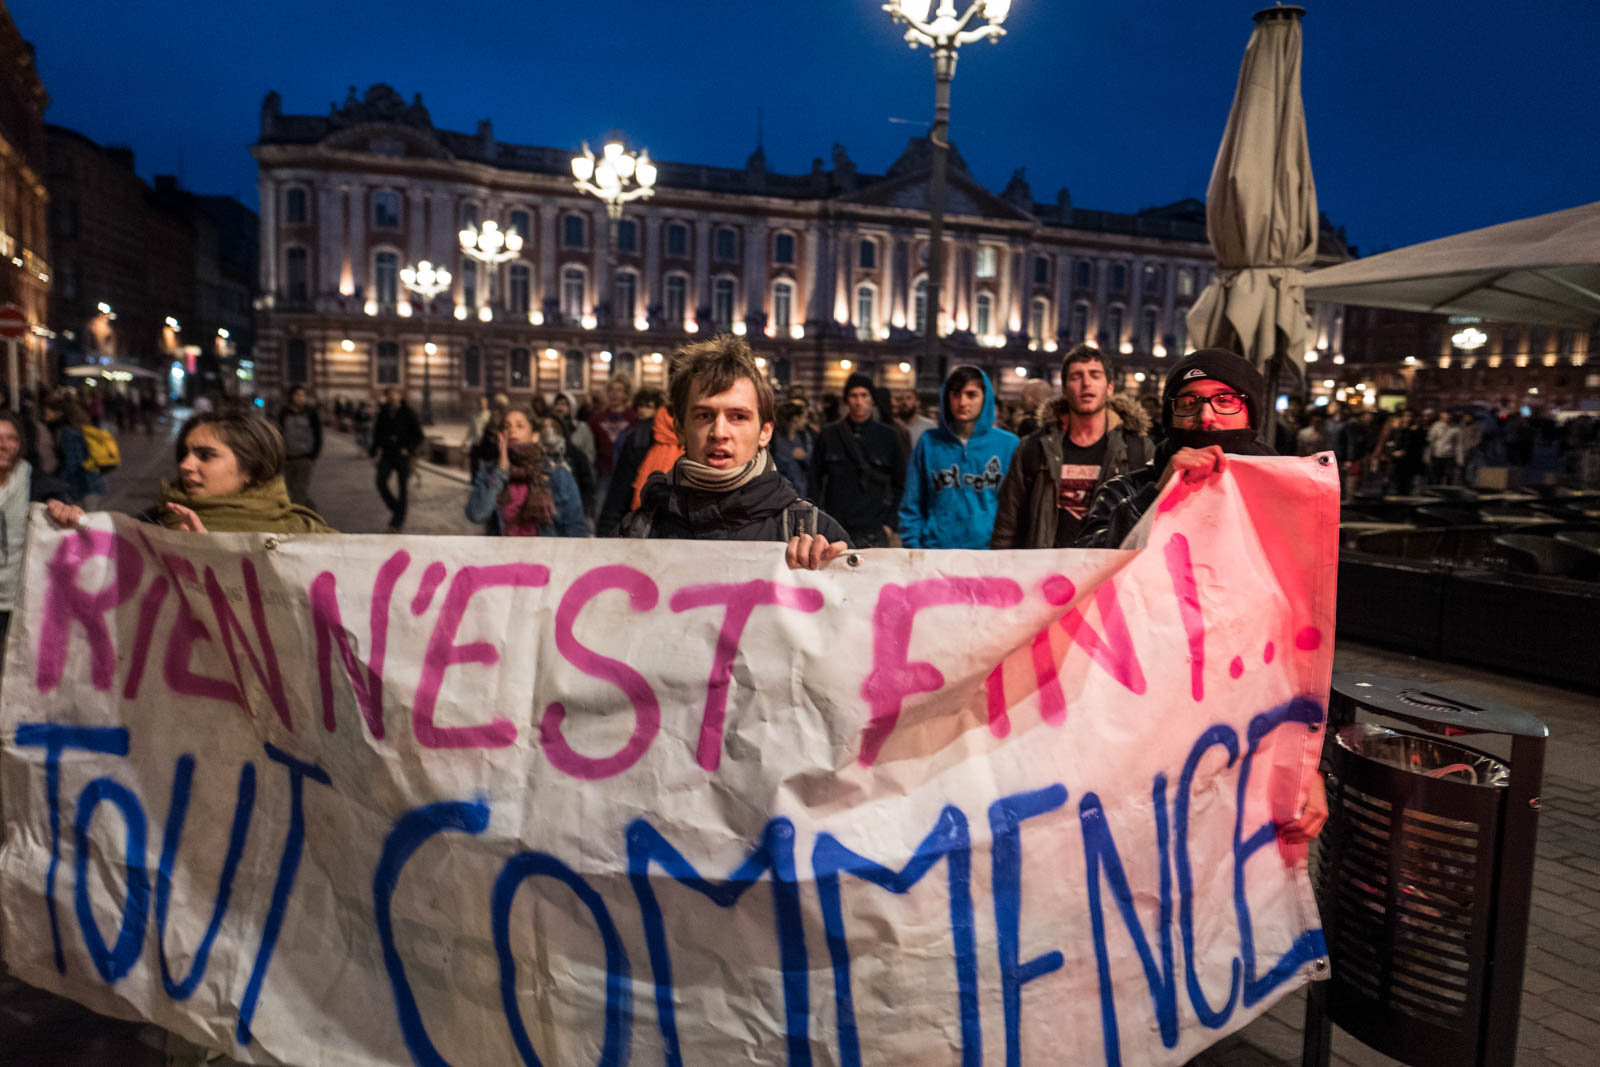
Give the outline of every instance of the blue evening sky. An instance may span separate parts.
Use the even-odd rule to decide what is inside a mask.
[[[407,98],[420,90],[436,125],[469,131],[488,116],[500,140],[574,147],[617,128],[661,158],[740,167],[755,144],[757,108],[764,109],[768,168],[798,173],[841,141],[861,171],[882,171],[932,116],[932,71],[927,50],[909,51],[877,0],[478,0],[468,5],[337,0],[255,3],[100,0],[8,0],[13,19],[38,51],[38,66],[52,101],[46,118],[106,144],[130,144],[142,175],[179,169],[188,188],[255,201],[255,167],[248,153],[264,92],[276,88],[288,113],[322,113],[352,85],[387,82]],[[1307,0],[1303,92],[1320,205],[1365,253],[1600,199],[1593,48],[1600,35],[1597,0]],[[1015,0],[1005,39],[964,47],[954,87],[952,136],[980,181],[998,192],[1016,167],[1025,167],[1035,198],[1049,201],[1064,184],[1079,207],[1129,211],[1204,193],[1259,0]]]

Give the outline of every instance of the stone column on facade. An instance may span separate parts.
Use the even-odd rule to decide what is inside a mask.
[[[1109,277],[1112,261],[1109,257],[1101,256],[1096,258],[1095,296],[1094,321],[1089,329],[1089,337],[1097,339],[1100,332],[1105,329],[1108,321],[1108,309]],[[1117,352],[1119,339],[1108,336],[1106,343],[1112,352]]]
[[[830,299],[831,288],[824,276],[828,261],[828,242],[824,225],[814,222],[804,230],[804,290],[801,295],[805,311],[803,317],[808,328],[824,319],[825,300]]]
[[[367,293],[367,207],[366,188],[358,181],[346,187],[348,222],[348,241],[347,252],[350,274],[355,291],[361,294],[362,302],[373,298],[373,294]]]
[[[754,219],[747,223],[744,256],[744,320],[748,323],[761,320],[764,313],[768,256],[767,251],[767,227],[764,220]]]
[[[663,226],[659,211],[652,207],[646,207],[639,210],[639,228],[641,239],[644,243],[644,277],[642,281],[642,295],[647,314],[651,308],[659,307],[664,302],[661,287],[661,253]]]
[[[1066,252],[1059,252],[1054,255],[1056,284],[1055,289],[1055,302],[1056,306],[1055,327],[1049,339],[1053,339],[1070,330],[1070,324],[1072,283],[1071,272],[1072,256]]]
[[[338,182],[332,179],[325,179],[318,185],[317,236],[316,262],[307,283],[310,290],[318,299],[319,306],[323,299],[338,293],[344,275],[345,243],[344,196]],[[312,253],[308,248],[308,261]]]
[[[615,296],[614,285],[609,272],[608,250],[612,235],[610,231],[611,224],[602,205],[595,206],[590,212],[592,242],[592,275],[594,279],[594,292],[593,305],[597,308],[603,305],[611,310],[611,326],[620,328],[624,321],[621,309],[611,307]]]
[[[1176,341],[1176,334],[1173,328],[1173,316],[1176,304],[1176,281],[1179,264],[1171,259],[1163,262],[1164,279],[1162,308],[1157,331],[1157,341],[1165,345],[1165,336],[1172,335]],[[1168,350],[1168,356],[1181,356],[1182,352],[1174,353]]]
[[[421,260],[429,259],[425,204],[426,198],[426,190],[417,186],[402,187],[408,208],[409,222],[407,229],[407,262],[413,264]]]
[[[709,269],[712,226],[709,216],[701,215],[695,220],[695,269],[693,307],[691,311],[700,327],[704,330],[708,324],[699,322],[699,310],[710,306]]]
[[[557,227],[560,210],[560,201],[542,204],[537,221],[538,233],[538,276],[537,287],[541,294],[540,307],[548,313],[550,305],[559,303],[560,293],[560,280],[557,276]],[[547,323],[555,321],[555,316],[551,316]]]
[[[276,294],[278,290],[277,258],[278,254],[277,211],[278,184],[264,173],[258,178],[258,191],[260,206],[260,217],[259,278],[262,291],[268,294]]]

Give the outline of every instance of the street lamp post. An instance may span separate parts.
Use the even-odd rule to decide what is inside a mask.
[[[625,203],[653,196],[658,169],[650,162],[647,150],[629,154],[620,141],[610,141],[604,145],[602,156],[598,160],[585,142],[581,154],[572,157],[571,166],[577,188],[604,201],[608,221],[607,252],[607,283],[612,289],[604,303],[609,309],[614,301],[618,251],[618,230]],[[611,325],[616,326],[617,311],[611,308]]]
[[[501,231],[494,220],[486,220],[480,228],[470,225],[458,232],[458,237],[462,253],[484,266],[488,276],[485,280],[484,301],[478,309],[478,319],[486,324],[492,320],[493,281],[499,265],[518,257],[523,246],[523,237],[514,230]],[[488,335],[486,331],[482,367],[485,396],[492,396],[491,362],[489,358]]]
[[[452,274],[444,268],[436,268],[427,260],[422,260],[414,267],[408,265],[400,271],[400,279],[405,288],[419,297],[421,302],[421,315],[424,331],[424,375],[420,418],[423,425],[432,425],[434,420],[431,402],[431,364],[434,347],[431,342],[430,329],[431,304],[435,297],[449,288],[452,281]]]
[[[946,199],[950,86],[955,72],[959,46],[985,39],[995,41],[1006,32],[1002,25],[1009,12],[1011,0],[974,0],[963,14],[958,15],[953,0],[941,0],[930,21],[929,12],[933,0],[888,0],[882,7],[894,20],[907,24],[905,39],[913,50],[921,44],[932,49],[936,84],[935,117],[929,138],[932,149],[928,270],[926,289],[924,334],[926,373],[935,371],[940,350],[939,329],[943,264],[942,234]],[[980,27],[968,28],[979,14],[987,21]]]

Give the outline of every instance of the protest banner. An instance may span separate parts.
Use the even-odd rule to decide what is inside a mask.
[[[1336,469],[1317,460],[1234,460],[1201,488],[1170,487],[1124,551],[863,552],[814,572],[788,571],[775,544],[178,534],[104,514],[67,533],[32,518],[23,601],[11,623],[1,713],[0,909],[7,962],[21,978],[107,1013],[149,1020],[246,1061],[309,1064],[1179,1064],[1327,967],[1302,847],[1284,845],[1273,827],[1294,817],[1316,769],[1331,666],[1338,497]]]

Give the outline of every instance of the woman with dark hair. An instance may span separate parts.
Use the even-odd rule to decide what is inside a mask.
[[[465,510],[468,520],[485,524],[485,533],[494,536],[551,536],[584,537],[588,532],[576,483],[569,469],[552,461],[534,432],[532,419],[526,408],[510,407],[492,428],[497,445],[498,463],[480,465]]]
[[[175,448],[177,478],[164,484],[159,503],[138,517],[168,528],[198,533],[217,532],[335,533],[316,512],[290,501],[283,476],[285,457],[284,442],[276,426],[260,415],[242,408],[193,415],[180,430]],[[53,500],[48,507],[49,518],[58,526],[75,526],[83,518],[84,508]]]

